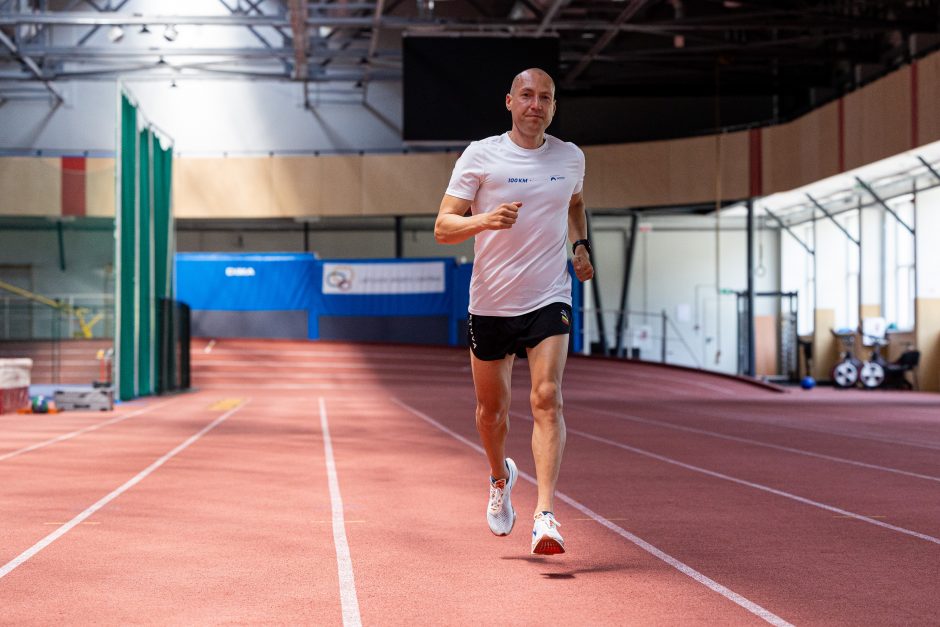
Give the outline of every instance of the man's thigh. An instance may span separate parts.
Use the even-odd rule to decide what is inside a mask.
[[[507,355],[504,359],[492,360],[481,360],[470,351],[471,365],[477,401],[484,406],[496,409],[508,409],[510,396],[511,378],[514,355]]]
[[[551,382],[561,386],[569,345],[569,334],[547,336],[534,347],[528,349],[528,357],[533,390],[537,388],[541,383]]]

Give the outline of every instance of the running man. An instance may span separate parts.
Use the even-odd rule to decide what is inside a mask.
[[[554,81],[545,71],[533,68],[517,74],[504,101],[513,121],[510,132],[471,143],[456,164],[436,221],[434,234],[438,242],[454,244],[475,236],[475,256],[470,291],[468,339],[471,347],[471,364],[477,401],[475,422],[490,464],[490,493],[486,519],[492,532],[500,537],[510,534],[516,518],[509,496],[519,474],[515,462],[505,454],[513,361],[516,356],[528,358],[531,381],[530,401],[534,424],[531,443],[539,486],[531,553],[551,555],[566,551],[554,514],[554,495],[566,439],[561,390],[571,322],[571,283],[567,268],[567,239],[572,241],[573,265],[579,281],[593,278],[583,199],[584,155],[578,147],[546,134],[556,109]]]

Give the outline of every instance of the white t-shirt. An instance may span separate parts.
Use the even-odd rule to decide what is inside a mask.
[[[470,314],[491,316],[515,316],[527,313],[554,302],[571,303],[571,281],[567,269],[567,252],[568,210],[571,196],[582,191],[584,172],[584,154],[577,146],[546,134],[544,143],[537,149],[526,149],[518,146],[505,133],[471,143],[456,163],[446,194],[471,201],[472,214],[486,213],[501,204],[518,201],[522,203],[516,223],[510,229],[482,231],[475,236],[475,256],[470,288]]]

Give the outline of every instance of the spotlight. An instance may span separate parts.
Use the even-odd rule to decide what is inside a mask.
[[[118,25],[114,25],[109,29],[108,34],[108,38],[112,43],[116,43],[120,42],[123,38],[124,34],[124,30],[122,26]]]
[[[164,39],[170,42],[175,41],[178,35],[177,29],[173,24],[167,25],[163,33]]]

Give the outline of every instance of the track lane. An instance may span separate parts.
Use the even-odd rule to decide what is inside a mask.
[[[14,600],[5,615],[22,617],[55,616],[68,622],[134,623],[187,624],[250,623],[339,624],[340,611],[330,530],[330,509],[319,426],[297,407],[316,405],[313,397],[255,400],[88,520],[97,525],[82,525],[0,582],[0,597]],[[71,584],[57,595],[47,595],[35,583],[65,578]],[[204,402],[218,395],[199,394]]]
[[[442,522],[441,533],[459,533],[461,546],[449,559],[471,564],[470,571],[492,573],[493,583],[512,610],[510,624],[535,624],[540,622],[608,624],[702,622],[720,622],[728,624],[763,624],[764,620],[716,593],[703,584],[601,525],[571,504],[559,502],[557,509],[568,539],[569,554],[550,559],[528,556],[532,509],[536,499],[534,486],[520,480],[513,496],[518,515],[517,528],[509,538],[494,538],[485,526],[486,477],[485,462],[478,452],[472,452],[462,441],[452,453],[453,444],[436,441],[432,431],[429,441],[416,445],[416,449],[447,447],[447,458],[454,458],[452,471],[461,484],[447,490],[446,509],[457,521]],[[400,399],[404,407],[431,407],[434,411],[430,418],[447,424],[447,428],[472,444],[477,439],[471,420],[441,409],[441,403],[413,395]],[[556,593],[536,579],[533,571],[492,564],[494,550],[512,562],[537,564],[548,571],[540,575],[555,581]],[[459,594],[467,594],[461,582],[466,573],[445,571],[440,576],[453,583]],[[551,598],[554,593],[564,595],[557,606],[532,607],[531,598]],[[527,451],[515,450],[516,459],[523,459],[522,467],[530,466]],[[498,614],[483,614],[476,619],[485,623],[501,619]],[[463,544],[475,539],[480,543],[477,550]],[[557,580],[578,580],[564,587],[557,586]],[[467,599],[453,598],[454,605],[467,606]],[[408,441],[412,441],[411,432],[417,427],[410,425]],[[438,557],[446,563],[447,553]],[[447,604],[448,592],[441,590]],[[470,557],[467,550],[478,554]]]

